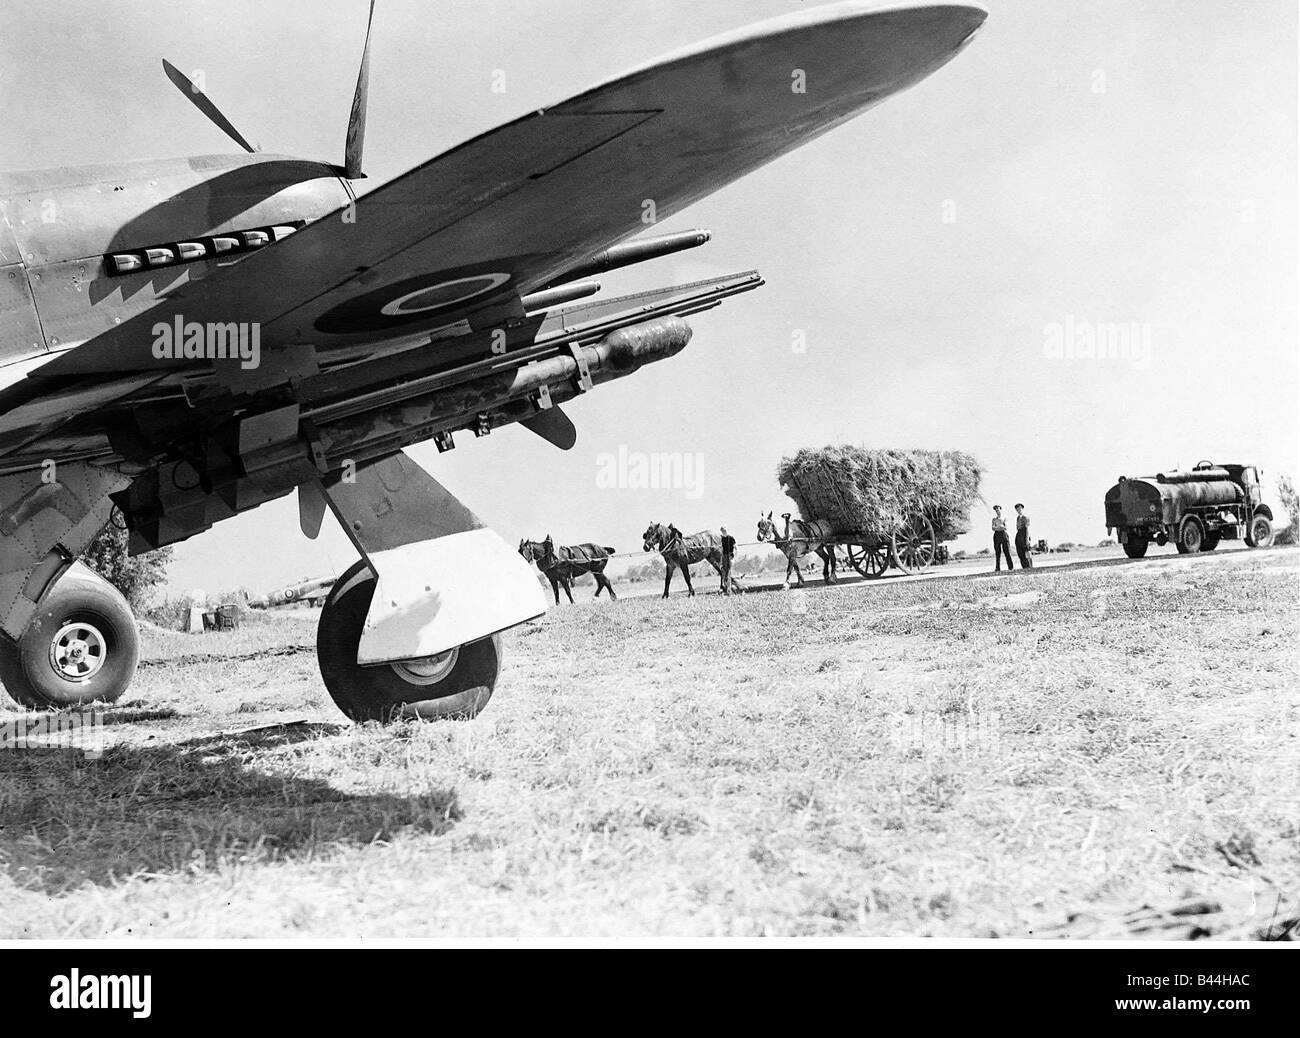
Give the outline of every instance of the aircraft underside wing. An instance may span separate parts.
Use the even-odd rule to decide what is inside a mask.
[[[419,335],[441,324],[534,291],[593,253],[646,230],[647,200],[659,221],[923,79],[961,49],[985,18],[978,7],[941,5],[874,11],[870,5],[854,2],[803,11],[690,49],[471,140],[303,229],[214,278],[179,289],[158,309],[196,321],[259,322],[264,349],[304,343],[321,352],[349,343]],[[159,314],[147,313],[111,329],[41,370],[41,378],[155,368],[150,331]],[[791,76],[797,69],[806,75],[802,93]]]
[[[173,198],[154,200],[121,224],[78,236],[61,226],[60,250],[44,248],[39,173],[0,179],[0,268],[43,289],[0,297],[0,329],[20,328],[26,341],[0,353],[0,630],[17,640],[68,566],[115,507],[137,552],[183,540],[221,520],[298,489],[304,531],[313,536],[327,507],[337,516],[364,560],[330,588],[321,624],[341,623],[321,664],[332,694],[353,717],[374,716],[356,668],[393,666],[400,687],[453,679],[467,690],[495,682],[497,659],[490,637],[545,610],[540,588],[527,565],[403,454],[402,448],[429,439],[449,451],[458,432],[482,436],[516,421],[563,450],[573,445],[577,430],[558,406],[683,350],[692,336],[685,319],[763,284],[753,270],[570,307],[600,286],[579,279],[705,243],[705,231],[632,240],[681,210],[916,83],[959,53],[986,18],[977,6],[942,4],[877,9],[856,1],[802,11],[689,48],[475,138],[357,199],[345,179],[359,175],[369,48],[368,38],[343,168],[253,155],[167,165],[187,186]],[[121,182],[57,173],[91,215],[158,190],[156,176],[125,171]],[[40,337],[42,305],[73,338]],[[221,126],[225,121],[205,97],[191,101]],[[0,646],[0,672],[16,674]],[[239,208],[250,183],[262,191]]]

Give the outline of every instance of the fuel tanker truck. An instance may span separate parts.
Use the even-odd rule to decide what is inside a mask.
[[[1151,541],[1162,546],[1172,541],[1180,554],[1214,550],[1221,540],[1243,538],[1250,547],[1268,547],[1273,537],[1271,508],[1262,502],[1258,469],[1253,466],[1202,461],[1191,470],[1128,478],[1121,476],[1104,498],[1108,534],[1113,529],[1129,558],[1143,558]]]

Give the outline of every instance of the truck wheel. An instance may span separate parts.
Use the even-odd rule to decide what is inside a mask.
[[[1200,551],[1203,539],[1203,532],[1199,521],[1189,515],[1184,521],[1179,530],[1179,534],[1176,546],[1179,554],[1192,554]]]
[[[1255,514],[1250,523],[1245,538],[1247,545],[1251,547],[1267,547],[1271,545],[1273,538],[1273,531],[1271,523],[1268,517],[1262,514]]]
[[[1212,552],[1219,545],[1221,538],[1221,534],[1217,532],[1205,534],[1200,550],[1203,552]]]
[[[1149,545],[1149,541],[1145,534],[1140,534],[1129,532],[1123,546],[1126,555],[1130,558],[1135,559],[1144,557]]]
[[[351,720],[389,722],[400,719],[470,719],[481,711],[491,697],[500,670],[501,654],[500,639],[494,636],[448,650],[434,657],[368,666],[356,663],[361,634],[377,581],[364,562],[357,563],[341,576],[324,602],[318,625],[317,652],[322,679],[335,703]]]
[[[35,709],[60,708],[95,702],[112,702],[120,698],[130,684],[138,663],[139,645],[135,619],[125,598],[112,586],[79,562],[75,564],[61,577],[17,643],[0,641],[0,682],[12,698],[24,706]]]

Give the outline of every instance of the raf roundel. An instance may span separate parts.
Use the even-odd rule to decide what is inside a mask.
[[[329,334],[383,334],[402,326],[424,324],[440,315],[454,313],[479,300],[486,303],[495,294],[508,290],[513,275],[509,272],[460,269],[416,276],[361,293],[330,309],[316,321],[316,330]]]
[[[456,279],[406,293],[384,305],[380,313],[390,317],[402,317],[453,306],[500,287],[510,280],[510,274],[492,273]]]

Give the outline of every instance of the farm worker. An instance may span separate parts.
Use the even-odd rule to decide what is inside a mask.
[[[996,571],[1001,571],[1001,561],[1005,553],[1008,571],[1014,570],[1005,521],[1002,517],[1000,505],[995,505],[992,525]]]
[[[730,596],[731,574],[732,561],[735,552],[736,544],[735,538],[728,534],[726,527],[721,526],[721,561],[720,572],[722,593]]]
[[[1015,542],[1022,568],[1032,568],[1032,560],[1029,549],[1029,517],[1024,514],[1024,504],[1018,503],[1014,506],[1017,514],[1017,530]]]

